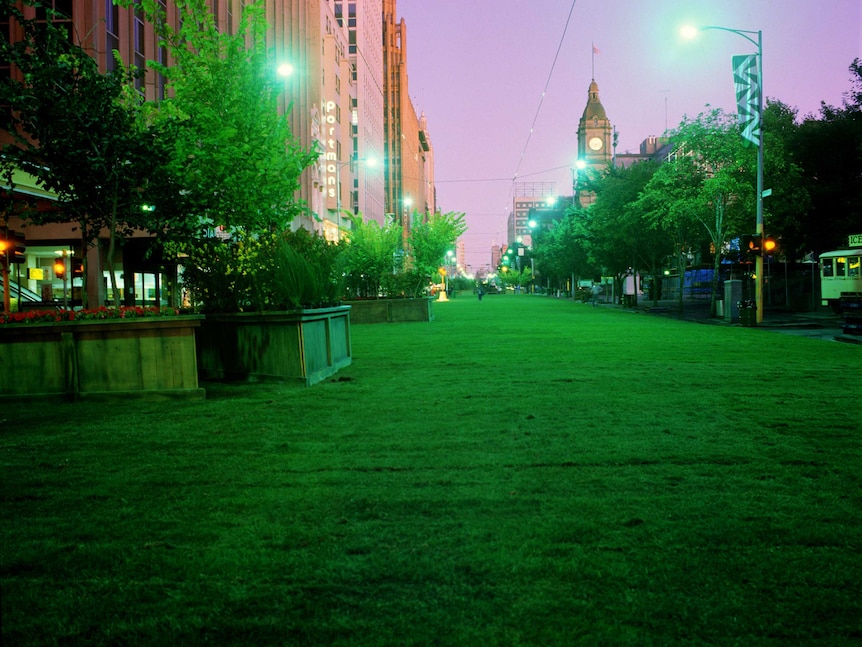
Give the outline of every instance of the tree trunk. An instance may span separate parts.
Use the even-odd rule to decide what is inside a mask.
[[[82,309],[89,309],[88,288],[89,280],[88,275],[89,265],[87,261],[87,257],[88,243],[85,228],[81,227],[82,280]]]
[[[115,238],[114,234],[116,219],[117,201],[115,196],[112,206],[110,227],[109,228],[109,242],[106,261],[111,280],[111,284],[113,295],[114,306],[118,308],[120,305],[120,297],[116,278],[116,274],[113,262],[113,258],[115,249]]]
[[[716,252],[714,258],[714,263],[712,281],[710,313],[711,317],[717,317],[717,307],[716,303],[718,298],[718,293],[720,278],[721,256],[720,246],[716,243]]]

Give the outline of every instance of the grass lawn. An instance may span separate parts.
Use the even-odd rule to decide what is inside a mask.
[[[311,389],[273,385],[209,385],[205,402],[33,405],[7,408],[0,415],[0,583],[3,645],[597,645],[736,644],[848,645],[862,642],[862,347],[738,327],[701,325],[540,297],[495,295],[481,301],[465,296],[435,306],[436,322],[353,326],[353,365]]]

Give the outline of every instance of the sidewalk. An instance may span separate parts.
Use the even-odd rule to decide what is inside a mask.
[[[764,312],[763,321],[755,327],[793,334],[804,334],[804,331],[811,331],[807,336],[829,339],[850,343],[862,344],[862,336],[844,335],[842,329],[840,316],[825,308],[814,312],[793,312],[778,308],[767,308]],[[742,327],[739,321],[731,322],[728,318],[710,317],[710,304],[709,300],[684,300],[681,314],[678,301],[662,300],[655,306],[651,300],[641,300],[636,307],[627,307],[611,303],[598,303],[602,307],[614,308],[633,313],[647,314],[706,324]]]

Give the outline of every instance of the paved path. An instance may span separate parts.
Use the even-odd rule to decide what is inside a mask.
[[[841,317],[824,308],[814,312],[791,312],[780,309],[765,309],[763,322],[756,327],[768,331],[833,341],[862,344],[862,336],[844,335],[841,326]],[[604,307],[615,308],[633,313],[667,317],[706,324],[734,326],[742,326],[737,322],[730,322],[722,318],[709,317],[709,301],[684,301],[682,314],[679,310],[679,304],[675,301],[660,301],[656,306],[650,301],[641,301],[636,308],[626,308],[622,306],[608,303],[600,304]]]

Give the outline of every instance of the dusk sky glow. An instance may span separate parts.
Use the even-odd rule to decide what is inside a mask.
[[[512,207],[513,181],[556,183],[558,195],[571,195],[572,170],[577,154],[577,125],[586,104],[595,44],[595,77],[607,115],[618,134],[617,153],[637,152],[643,139],[676,127],[684,115],[694,117],[711,106],[735,113],[731,56],[756,52],[755,46],[737,34],[714,30],[701,32],[695,40],[684,40],[679,33],[684,24],[763,32],[765,95],[797,108],[799,117],[819,111],[821,101],[838,106],[851,86],[848,68],[855,57],[862,57],[862,0],[725,0],[718,2],[677,0],[398,0],[397,13],[406,20],[409,91],[418,115],[425,112],[434,149],[438,207],[443,211],[466,212],[469,231],[464,236],[467,263],[475,270],[490,263],[492,245],[506,242],[506,219]]]

